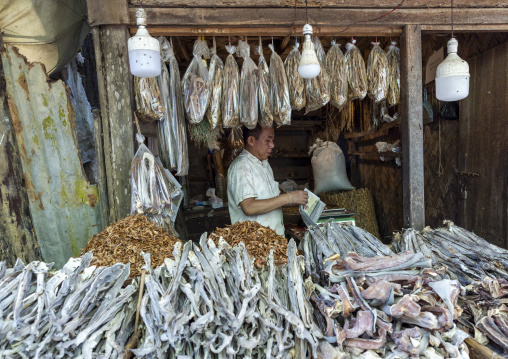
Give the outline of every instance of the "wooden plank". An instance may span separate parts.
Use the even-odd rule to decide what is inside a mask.
[[[291,0],[261,0],[257,1],[235,0],[221,0],[217,1],[197,0],[129,0],[129,6],[158,7],[213,7],[217,8],[222,7],[273,7],[294,8],[295,1]],[[379,0],[375,1],[367,0],[343,0],[339,1],[331,0],[316,0],[307,3],[309,8],[322,8],[326,7],[343,8],[379,8],[392,9],[399,5],[400,0]],[[473,2],[469,0],[454,0],[454,7],[462,8],[466,7],[476,7],[480,8],[489,7],[508,7],[508,2],[500,0],[479,0]],[[402,8],[450,8],[450,2],[446,0],[413,0],[409,3],[403,4]],[[305,8],[305,0],[297,0],[296,5],[299,8]]]
[[[501,359],[503,358],[499,355],[498,355],[491,350],[485,346],[480,344],[475,340],[474,339],[469,337],[465,341],[470,350],[469,354],[471,359]]]
[[[287,26],[288,33],[295,17],[294,12],[279,8],[254,8],[250,9],[230,7],[226,8],[146,8],[149,27],[158,26],[169,26],[238,27],[276,27]],[[420,9],[408,9],[402,8],[386,16],[385,9],[341,9],[328,8],[324,9],[308,9],[309,23],[316,27],[323,26],[332,26],[338,24],[345,26],[402,25],[433,24],[451,25],[451,13],[449,8],[431,8],[424,11]],[[495,24],[505,24],[508,17],[508,8],[487,8],[483,9],[471,8],[456,8],[454,12],[454,25]],[[297,9],[295,18],[299,19],[295,26],[301,27],[305,18],[305,9]],[[136,18],[135,13],[137,8],[129,8],[130,26],[136,26]]]
[[[96,109],[92,110],[94,118],[94,137],[97,160],[97,181],[99,192],[99,199],[101,206],[101,213],[103,228],[106,228],[109,224],[109,206],[107,190],[107,180],[105,164],[102,122],[100,110]]]
[[[130,213],[130,165],[134,154],[132,80],[129,69],[127,46],[128,32],[126,26],[104,26],[93,30],[101,108],[106,175],[109,207],[109,224],[123,218]]]
[[[345,139],[358,138],[370,139],[378,137],[384,135],[390,128],[397,127],[400,125],[400,121],[398,119],[397,121],[393,121],[382,125],[376,130],[369,130],[360,132],[356,132],[347,134],[344,135]]]
[[[110,0],[106,1],[98,0],[87,0],[88,20],[90,26],[95,26],[115,24],[117,25],[124,24],[128,24],[129,20],[128,4],[126,0]]]
[[[425,225],[424,204],[424,174],[423,151],[422,73],[421,29],[419,25],[406,25],[400,39],[401,49],[401,78],[400,82],[401,92],[401,127],[403,187],[403,226],[422,231]]]
[[[401,157],[401,153],[389,152],[367,152],[355,151],[351,151],[347,154],[349,155],[353,155],[358,156],[362,158],[367,157],[380,159],[380,157],[388,157],[392,158]]]
[[[454,32],[459,33],[466,33],[489,32],[508,32],[508,24],[506,23],[504,24],[483,24],[467,25],[454,25]],[[444,31],[451,31],[451,25],[422,25],[422,33],[441,33]]]
[[[23,175],[22,165],[15,133],[9,110],[7,99],[6,83],[2,63],[2,58],[0,55],[0,120],[0,165],[0,258],[6,262],[8,267],[12,267],[18,257],[26,263],[41,259],[40,250],[33,229],[33,225],[29,208],[29,202]]]

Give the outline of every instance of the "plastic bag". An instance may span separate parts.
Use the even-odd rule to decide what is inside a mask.
[[[136,105],[136,109],[135,113],[139,120],[146,122],[151,122],[159,120],[164,117],[164,107],[161,96],[159,85],[155,77],[146,78],[142,78],[134,76],[134,92]]]
[[[202,58],[209,58],[210,54],[208,46],[205,40],[198,40],[194,42],[193,54],[193,58],[182,79],[182,89],[184,97],[184,105],[187,119],[191,123],[198,123],[203,120],[211,95],[211,83],[208,70],[205,62]]]
[[[222,111],[223,115],[223,124],[226,128],[238,126],[240,124],[239,115],[239,75],[238,66],[233,56],[236,50],[235,46],[230,45],[225,47],[229,54],[226,60],[224,68],[223,89]]]
[[[270,74],[268,65],[263,55],[261,36],[259,39],[259,47],[257,47],[256,51],[259,55],[258,68],[259,90],[258,91],[259,113],[259,124],[264,127],[272,127],[273,123],[272,102],[272,98],[270,80]]]
[[[211,50],[212,55],[211,57],[209,69],[209,76],[211,83],[211,93],[210,103],[206,115],[212,129],[213,129],[222,124],[221,102],[222,102],[222,85],[223,80],[224,66],[222,61],[216,54],[216,47],[215,36],[213,39],[213,47]]]
[[[165,63],[165,62],[169,61],[169,55],[170,45],[168,41],[165,37],[159,37],[159,41],[161,49],[161,75],[157,77],[163,105],[164,105],[164,116],[157,124],[157,139],[159,155],[164,166],[172,170],[177,168],[177,162],[176,133],[177,129],[171,125],[172,107],[170,92],[170,78],[169,71]]]
[[[368,96],[377,103],[378,103],[386,99],[388,91],[387,70],[388,72],[388,62],[386,54],[380,47],[378,42],[373,42],[372,45],[374,45],[369,55],[367,65]]]
[[[224,168],[228,168],[235,158],[243,151],[244,145],[243,136],[243,132],[240,126],[232,129],[228,139],[228,143],[224,153],[223,160]]]
[[[355,45],[357,40],[352,40],[352,43],[347,42],[346,47],[347,50],[345,55],[346,59],[348,86],[348,100],[362,99],[366,97],[368,87],[365,63],[359,49]]]
[[[341,109],[347,101],[348,84],[347,83],[346,60],[340,48],[340,44],[336,44],[333,40],[332,45],[326,56],[326,68],[329,76],[330,88],[330,102],[335,108]]]
[[[324,192],[338,190],[350,190],[354,189],[347,177],[344,154],[340,148],[336,143],[328,141],[325,142],[318,138],[308,152],[313,155],[311,160],[313,171],[315,184],[314,193],[317,194]]]
[[[318,76],[312,79],[306,79],[306,103],[305,114],[325,106],[330,100],[330,91],[329,76],[326,67],[326,55],[319,39],[320,38],[315,37],[313,42],[317,57],[320,64],[321,70]]]
[[[387,75],[388,83],[388,91],[387,98],[389,105],[393,106],[398,104],[400,100],[400,49],[395,46],[397,42],[392,42],[388,49],[387,55],[388,67]]]
[[[272,51],[269,68],[270,70],[270,76],[272,96],[272,100],[273,118],[277,126],[287,125],[291,125],[291,106],[289,96],[289,91],[288,84],[283,62],[279,55],[275,51],[272,43],[268,46]]]
[[[293,50],[291,50],[286,59],[284,63],[286,73],[288,82],[290,102],[292,110],[300,110],[305,107],[306,102],[305,93],[305,84],[304,80],[300,75],[298,71],[298,67],[300,62],[301,56],[300,52],[298,49],[300,43],[296,42]]]
[[[258,120],[258,69],[254,62],[250,57],[250,45],[245,41],[240,40],[237,49],[237,55],[243,58],[243,63],[241,71],[240,84],[240,122],[247,128],[252,129],[256,127]]]
[[[176,168],[178,176],[184,176],[188,175],[189,165],[186,124],[184,112],[184,107],[182,99],[182,88],[180,85],[180,72],[178,64],[171,45],[167,51],[169,70],[169,91],[171,114],[170,120],[171,127],[174,134],[176,153]]]
[[[206,192],[206,196],[209,197],[208,203],[209,202],[212,208],[214,208],[214,209],[223,207],[223,200],[215,195],[215,188],[209,188]]]

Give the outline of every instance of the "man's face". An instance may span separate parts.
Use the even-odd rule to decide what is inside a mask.
[[[256,139],[252,136],[248,138],[249,150],[255,157],[262,161],[267,159],[271,154],[271,152],[274,147],[274,129],[272,128],[263,127],[260,135],[258,139]]]

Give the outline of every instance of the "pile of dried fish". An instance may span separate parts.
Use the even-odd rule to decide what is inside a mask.
[[[287,262],[287,240],[282,236],[278,235],[275,231],[256,222],[247,220],[244,222],[240,222],[230,225],[225,228],[218,228],[208,236],[217,246],[221,238],[228,243],[232,247],[236,246],[241,242],[243,242],[251,258],[255,258],[255,267],[262,268],[266,263],[267,257],[273,250],[275,265],[281,265]]]
[[[378,42],[373,42],[373,47],[369,55],[367,65],[368,96],[375,101],[373,102],[378,103],[386,99],[388,90],[387,74],[388,68],[388,62],[386,53],[381,48]]]
[[[206,113],[206,116],[209,122],[211,129],[214,129],[222,124],[221,102],[222,100],[222,87],[224,67],[222,60],[217,56],[216,51],[216,44],[215,37],[213,37],[213,46],[211,49],[211,54],[212,54],[209,67],[209,78],[211,82],[211,94],[210,103]]]
[[[247,128],[252,129],[256,127],[258,120],[258,69],[254,62],[250,56],[250,45],[245,41],[239,40],[237,51],[237,55],[243,58],[243,63],[241,71],[240,82],[240,122]]]
[[[267,63],[263,55],[263,51],[261,37],[259,37],[259,45],[256,49],[256,53],[259,54],[258,67],[259,90],[258,94],[259,110],[259,125],[266,127],[272,127],[273,123],[272,100],[269,68]]]
[[[330,101],[330,90],[329,75],[326,68],[326,55],[322,46],[321,42],[318,37],[314,37],[313,44],[317,57],[320,64],[321,70],[318,76],[312,79],[305,79],[306,101],[306,105],[305,112],[308,113],[324,106]]]
[[[171,235],[163,228],[157,226],[142,214],[133,216],[129,216],[110,225],[101,232],[93,236],[82,251],[83,254],[89,252],[93,253],[92,265],[101,266],[111,266],[117,263],[129,263],[131,268],[130,276],[135,277],[140,275],[144,260],[141,256],[141,252],[151,253],[154,265],[161,266],[164,262],[165,258],[172,258],[173,247],[179,240]]]
[[[174,260],[166,260],[164,265],[155,269],[151,268],[150,255],[145,255],[147,275],[145,279],[146,291],[142,299],[140,314],[147,328],[138,349],[132,350],[137,357],[150,358],[260,358],[305,358],[318,356],[318,341],[322,334],[313,319],[311,306],[305,295],[305,287],[301,273],[301,258],[296,257],[296,245],[292,240],[288,247],[288,266],[275,268],[273,254],[269,255],[265,269],[260,272],[253,268],[244,244],[233,248],[221,239],[218,247],[204,235],[199,242],[201,248],[189,241],[183,247],[175,245]]]
[[[341,109],[347,101],[347,93],[348,89],[347,78],[346,60],[340,48],[340,44],[335,43],[335,41],[332,41],[332,45],[326,56],[326,67],[330,80],[330,102],[335,108]]]
[[[396,253],[409,250],[423,253],[427,258],[431,259],[434,266],[444,265],[448,267],[447,272],[451,279],[458,279],[464,286],[475,281],[480,281],[487,277],[508,279],[508,250],[500,248],[487,242],[473,233],[455,225],[450,221],[444,221],[446,227],[434,229],[426,228],[421,233],[409,228],[399,235],[395,235],[392,247]]]
[[[273,119],[277,126],[287,125],[291,125],[291,105],[289,95],[289,87],[283,62],[279,55],[275,51],[273,44],[270,44],[269,47],[272,51],[269,68],[270,76],[272,103]]]
[[[240,126],[239,107],[239,75],[238,66],[233,56],[236,51],[236,46],[229,45],[225,47],[229,54],[226,60],[224,68],[223,87],[222,113],[223,115],[223,124],[225,128]]]
[[[504,355],[508,355],[508,281],[504,279],[494,279],[486,276],[482,281],[476,282],[470,285],[466,286],[467,295],[463,298],[464,302],[464,312],[459,321],[480,344],[486,345],[490,341],[504,350]]]
[[[400,100],[400,49],[394,45],[397,43],[392,41],[387,52],[388,70],[387,74],[388,86],[388,92],[387,97],[388,103],[392,106],[397,105]]]
[[[19,259],[14,268],[5,269],[5,262],[0,262],[0,358],[16,359],[21,358],[117,358],[123,355],[125,345],[134,330],[134,317],[136,309],[136,298],[137,286],[135,282],[124,286],[130,271],[130,264],[116,264],[110,267],[100,267],[90,266],[93,254],[87,253],[79,258],[72,258],[59,270],[53,273],[49,272],[53,264],[36,261],[25,266]]]
[[[288,55],[284,63],[286,73],[288,81],[289,89],[289,94],[291,106],[292,110],[296,110],[298,111],[305,107],[306,102],[305,93],[305,84],[304,80],[300,75],[298,71],[298,67],[300,62],[301,56],[300,52],[298,49],[300,43],[296,42],[293,49]]]
[[[357,40],[352,40],[352,43],[347,42],[346,47],[346,54],[345,54],[347,70],[348,88],[348,100],[363,99],[367,94],[368,85],[365,64],[359,49],[355,45]]]

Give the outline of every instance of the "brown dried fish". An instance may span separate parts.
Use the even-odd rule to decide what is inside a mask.
[[[345,55],[346,59],[347,68],[348,86],[348,100],[362,99],[366,97],[367,91],[367,76],[365,67],[365,63],[359,50],[355,45],[356,41],[353,39],[352,43],[347,42],[346,47],[347,50]]]
[[[335,107],[341,110],[347,101],[347,93],[348,89],[346,65],[346,60],[340,48],[340,44],[332,42],[332,46],[328,52],[326,58],[326,67],[330,81],[330,103]]]
[[[300,110],[304,107],[306,103],[305,92],[305,84],[304,80],[298,72],[298,67],[300,62],[301,56],[299,49],[298,51],[299,44],[296,42],[293,50],[291,50],[286,59],[284,63],[286,73],[288,81],[290,102],[292,110]]]
[[[164,117],[164,107],[157,78],[154,77],[150,78],[142,78],[134,76],[134,91],[136,106],[136,115],[141,121],[150,122],[163,119]]]
[[[216,49],[215,36],[213,40],[212,56],[210,61],[209,72],[209,76],[211,83],[211,92],[212,92],[208,109],[206,113],[206,116],[210,124],[211,129],[214,129],[218,126],[222,124],[222,115],[221,110],[222,92],[223,78],[224,66],[222,61],[216,54]]]
[[[238,126],[240,124],[239,109],[239,75],[238,66],[233,56],[236,50],[236,47],[230,45],[225,47],[229,54],[226,60],[224,68],[223,87],[222,113],[223,115],[223,124],[226,128]]]
[[[272,101],[273,119],[278,126],[287,125],[291,125],[291,106],[289,96],[289,92],[288,83],[282,60],[275,50],[271,43],[268,47],[273,51],[270,60],[270,73],[272,96]]]
[[[315,51],[321,67],[321,71],[319,75],[312,79],[305,79],[306,87],[306,107],[305,112],[308,113],[324,106],[330,101],[330,97],[329,93],[330,91],[329,76],[326,69],[326,55],[324,51],[320,40],[316,37],[313,41]]]
[[[387,75],[388,83],[388,90],[387,99],[389,104],[393,106],[398,104],[400,100],[400,49],[394,45],[397,43],[392,41],[387,53],[388,69]]]
[[[367,69],[368,91],[369,97],[378,103],[386,99],[388,90],[387,74],[388,68],[388,62],[386,54],[379,45],[379,42],[373,42],[373,47],[368,58]]]
[[[259,39],[259,45],[255,51],[259,54],[258,69],[259,88],[258,92],[259,112],[259,122],[261,126],[266,127],[272,127],[273,123],[272,96],[270,82],[270,77],[269,68],[267,63],[263,55],[261,36]]]

